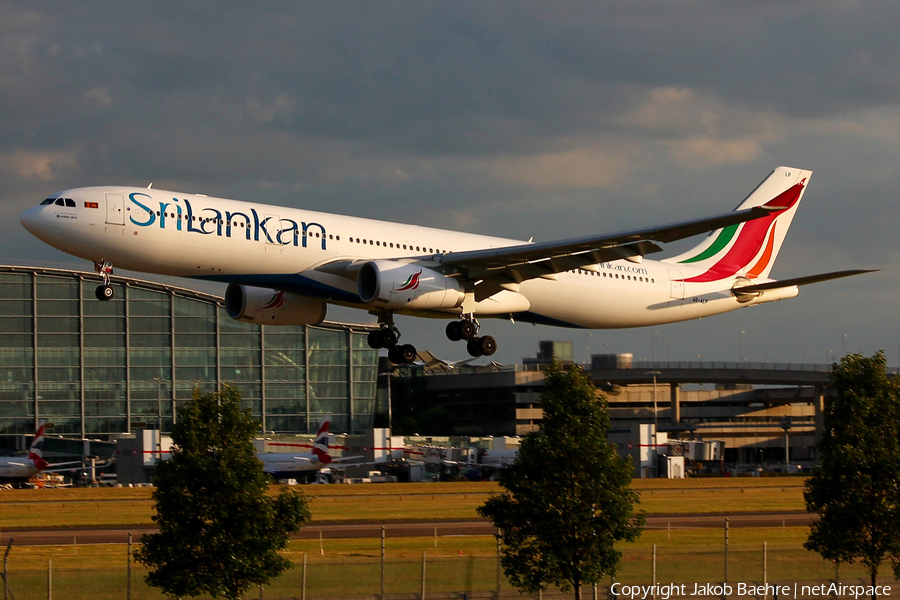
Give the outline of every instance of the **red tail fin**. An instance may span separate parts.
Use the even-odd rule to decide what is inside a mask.
[[[42,450],[44,438],[44,425],[42,424],[38,429],[31,442],[28,458],[33,462],[36,467],[40,470],[46,469],[50,464],[42,458]]]
[[[323,421],[323,422],[319,429],[313,445],[312,453],[320,463],[325,464],[332,462],[332,458],[329,453],[329,436],[330,416]]]
[[[791,222],[811,176],[811,171],[786,167],[778,167],[738,206],[738,211],[762,205],[775,210],[768,216],[712,232],[698,247],[666,261],[690,265],[703,269],[703,273],[684,280],[688,282],[710,282],[742,277],[749,279],[767,279]]]

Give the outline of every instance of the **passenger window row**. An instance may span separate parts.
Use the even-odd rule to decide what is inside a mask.
[[[348,239],[352,243],[359,243],[369,245],[373,245],[381,247],[400,249],[420,252],[444,254],[448,251],[438,249],[436,252],[435,249],[422,246],[415,246],[411,244],[389,243],[390,242],[376,241],[352,237]]]
[[[570,272],[578,274],[592,276],[601,276],[605,278],[608,277],[612,279],[620,279],[638,282],[655,283],[655,278],[643,277],[644,276],[621,275],[617,273],[614,274],[605,272],[605,271],[601,273],[579,269],[576,269]]]

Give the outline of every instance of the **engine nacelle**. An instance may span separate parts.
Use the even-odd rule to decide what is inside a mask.
[[[286,292],[263,288],[234,284],[228,284],[225,295],[225,309],[230,318],[245,322],[268,325],[314,325],[323,321],[328,307],[325,302]]]
[[[381,260],[374,260],[364,264],[360,269],[358,275],[358,293],[363,302],[381,307],[395,309],[446,309],[458,307],[463,303],[464,295],[457,280],[448,277],[434,270],[412,264]]]

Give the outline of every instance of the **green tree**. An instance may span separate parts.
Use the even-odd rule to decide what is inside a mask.
[[[249,409],[241,408],[241,398],[236,388],[227,386],[219,392],[202,396],[195,392],[193,400],[178,411],[179,419],[172,432],[172,459],[158,463],[153,496],[156,510],[154,518],[160,532],[143,536],[142,546],[135,554],[137,560],[151,568],[146,581],[171,597],[197,596],[203,594],[237,600],[250,586],[265,584],[283,572],[291,563],[278,552],[287,546],[289,535],[311,520],[308,505],[302,493],[284,487],[276,498],[268,495],[269,481],[253,447],[253,436],[259,429],[259,423],[252,419]]]
[[[866,567],[874,587],[880,564],[887,556],[893,561],[895,576],[900,577],[900,430],[900,389],[896,378],[888,378],[883,351],[870,358],[857,354],[847,355],[832,366],[831,378],[837,395],[825,399],[823,429],[818,447],[821,463],[807,483],[804,495],[808,511],[817,513],[820,519],[812,525],[805,547],[818,553],[828,560],[851,563],[858,559]]]
[[[567,591],[574,588],[576,599],[581,599],[581,585],[601,582],[602,576],[616,573],[621,554],[615,547],[616,541],[636,539],[641,533],[645,519],[643,511],[635,517],[633,508],[640,498],[630,487],[633,471],[630,460],[621,458],[607,440],[609,421],[606,399],[599,395],[586,374],[579,368],[564,369],[555,361],[545,372],[544,388],[540,399],[543,415],[541,431],[529,433],[523,440],[515,463],[501,471],[500,484],[504,492],[487,500],[478,513],[492,520],[500,531],[502,568],[515,588],[531,593],[553,584]]]

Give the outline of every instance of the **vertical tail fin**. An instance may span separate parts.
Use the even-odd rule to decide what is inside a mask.
[[[34,435],[34,436],[31,442],[28,457],[40,471],[47,468],[50,464],[42,458],[42,452],[44,437],[44,426],[42,423]]]
[[[321,424],[314,442],[312,452],[318,461],[323,464],[327,464],[333,461],[329,453],[329,435],[330,417],[326,417]]]
[[[710,282],[738,276],[749,279],[768,278],[769,274],[807,186],[812,171],[782,166],[775,169],[735,210],[739,210],[760,206],[766,206],[774,209],[771,215],[714,231],[699,245],[687,252],[665,261],[694,266],[705,270],[702,274],[684,280],[688,282]]]

